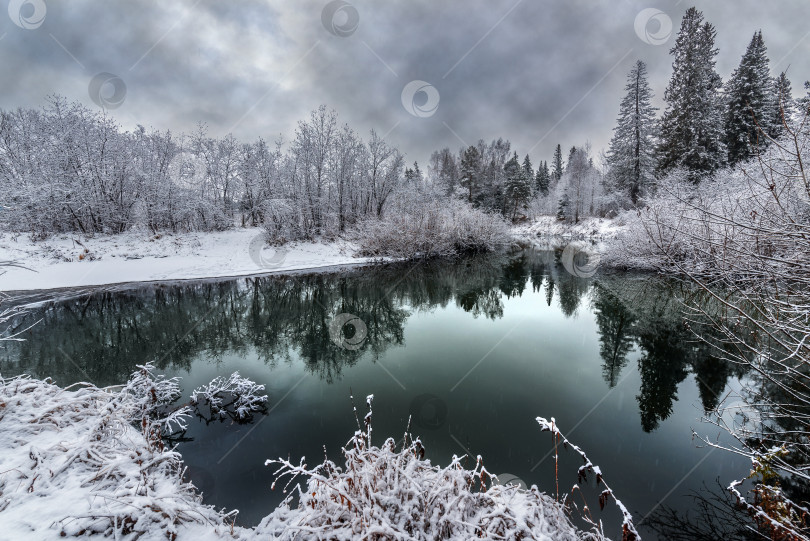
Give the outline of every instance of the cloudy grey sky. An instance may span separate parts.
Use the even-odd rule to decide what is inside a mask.
[[[531,150],[533,160],[548,159],[558,141],[565,147],[589,141],[596,152],[608,143],[627,73],[636,59],[647,61],[654,93],[660,103],[671,69],[670,50],[684,10],[695,4],[718,29],[718,70],[725,80],[737,64],[753,32],[762,29],[774,73],[788,68],[795,96],[802,94],[802,82],[810,78],[810,3],[806,0],[643,1],[547,0],[352,0],[335,4],[324,0],[7,0],[9,16],[0,15],[0,108],[39,107],[48,94],[58,93],[97,108],[89,92],[90,80],[100,72],[117,75],[127,88],[122,104],[109,112],[127,129],[138,125],[189,132],[202,120],[214,136],[231,132],[240,139],[291,137],[297,121],[320,104],[327,104],[364,136],[372,127],[407,154],[407,160],[425,162],[433,149],[502,136],[510,139],[519,154]],[[429,93],[419,92],[403,106],[403,90],[413,80],[428,82]],[[100,87],[107,100],[117,101],[113,83]],[[672,35],[667,40],[667,20],[673,21]],[[430,98],[440,98],[435,109]]]

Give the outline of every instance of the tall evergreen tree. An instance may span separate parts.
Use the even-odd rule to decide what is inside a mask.
[[[505,192],[506,198],[511,208],[512,216],[513,221],[516,216],[518,208],[527,203],[531,195],[531,184],[530,177],[527,177],[523,168],[518,160],[516,151],[513,156],[504,166],[504,170],[506,178],[505,187]]]
[[[774,138],[778,137],[783,133],[785,121],[789,121],[795,113],[795,103],[792,97],[792,90],[791,83],[783,70],[779,76],[774,79],[773,86],[772,109],[770,123],[770,131],[769,135]]]
[[[534,178],[534,173],[533,166],[530,159],[529,155],[527,154],[524,159],[522,166],[525,177],[527,179],[530,181]]]
[[[421,183],[422,179],[422,174],[417,162],[415,160],[413,169],[406,167],[404,174],[407,183],[411,185]]]
[[[806,116],[810,116],[810,81],[805,81],[804,86],[805,91],[806,89],[806,95],[800,98],[796,103],[798,110],[798,114],[801,118],[805,118]]]
[[[560,144],[558,144],[555,150],[553,158],[552,180],[557,183],[561,178],[564,172],[563,168],[562,153]]]
[[[481,156],[478,150],[475,146],[469,146],[462,154],[461,158],[459,182],[464,189],[466,189],[468,196],[468,203],[472,204],[475,195],[477,195],[478,189]]]
[[[559,221],[563,221],[567,220],[570,214],[570,200],[567,192],[563,192],[563,193],[558,203],[556,218]]]
[[[652,91],[647,80],[646,64],[639,59],[628,75],[625,96],[621,101],[618,120],[609,148],[607,159],[613,183],[620,189],[636,204],[640,195],[644,193],[653,180],[654,158],[654,143],[655,113],[657,109],[651,105]]]
[[[576,146],[572,146],[569,151],[569,154],[568,159],[566,163],[566,170],[570,166],[577,151],[577,147]]]
[[[723,104],[719,93],[722,83],[720,76],[715,70],[715,58],[717,51],[714,46],[716,31],[713,25],[703,21],[703,13],[692,7],[684,15],[676,42],[670,53],[674,56],[673,73],[664,96],[667,106],[660,123],[660,144],[658,148],[658,169],[662,174],[676,167],[684,167],[694,182],[712,173],[724,165],[726,157],[723,124]]]
[[[769,72],[768,60],[761,30],[754,34],[738,67],[732,74],[726,86],[725,144],[727,148],[729,165],[734,165],[755,155],[757,149],[763,147],[766,140],[760,130],[770,135],[773,109],[773,85]]]
[[[548,196],[549,190],[550,175],[549,171],[547,161],[544,161],[539,164],[535,179],[535,188],[538,194],[544,197]]]

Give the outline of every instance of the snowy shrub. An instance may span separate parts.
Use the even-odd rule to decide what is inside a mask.
[[[250,418],[253,413],[264,409],[268,396],[258,394],[265,389],[265,385],[260,385],[249,379],[240,376],[238,372],[234,372],[227,379],[220,376],[215,378],[209,383],[195,389],[191,396],[191,403],[198,407],[204,404],[208,405],[212,415],[217,415],[221,417],[229,416],[238,420],[244,420]]]
[[[390,257],[410,259],[457,255],[462,253],[491,251],[506,244],[509,239],[507,225],[499,215],[471,207],[461,202],[454,201],[440,205],[435,203],[399,212],[390,212],[381,219],[368,221],[359,226],[356,235],[360,248],[359,255],[373,257]]]
[[[203,505],[192,484],[183,482],[181,456],[153,439],[153,425],[139,415],[168,396],[164,393],[171,385],[149,382],[149,370],[145,369],[122,390],[104,389],[81,383],[76,390],[62,389],[48,382],[21,377],[0,380],[0,488],[0,521],[3,525],[3,535],[11,539],[38,539],[96,535],[119,539],[174,539],[181,527],[206,535],[218,532],[222,537],[230,529],[223,523],[229,516]]]
[[[192,411],[187,407],[173,408],[172,404],[181,396],[178,377],[166,379],[164,375],[156,375],[152,363],[144,365],[138,365],[138,370],[134,372],[122,390],[123,395],[131,397],[133,401],[125,403],[135,411],[128,412],[130,417],[141,424],[142,430],[150,442],[161,445],[161,438],[172,433],[182,431],[187,428],[187,420]]]
[[[343,449],[345,464],[343,468],[328,460],[309,470],[303,460],[295,464],[286,459],[269,460],[266,464],[278,466],[275,485],[286,481],[285,491],[299,475],[306,479],[306,489],[296,485],[294,492],[256,528],[257,535],[283,540],[303,538],[344,540],[355,539],[386,539],[451,540],[488,539],[560,540],[604,539],[598,532],[580,532],[569,520],[565,507],[533,486],[528,490],[511,485],[499,485],[485,468],[479,455],[472,469],[464,467],[465,457],[454,456],[447,467],[435,466],[423,458],[425,451],[420,440],[405,435],[401,448],[397,449],[393,439],[389,438],[379,447],[371,444],[370,416],[366,416],[366,431],[358,430]]]

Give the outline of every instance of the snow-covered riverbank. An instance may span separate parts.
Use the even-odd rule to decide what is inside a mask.
[[[512,228],[513,235],[519,238],[535,238],[540,237],[548,239],[556,238],[562,240],[582,240],[605,241],[616,238],[626,227],[620,222],[612,219],[588,217],[575,224],[562,221],[553,216],[540,216],[532,221]]]
[[[57,235],[45,240],[33,241],[26,235],[0,234],[0,262],[13,262],[21,266],[4,267],[6,272],[0,275],[0,292],[64,289],[141,282],[185,280],[241,276],[371,263],[374,259],[356,256],[357,245],[345,240],[326,242],[295,242],[278,249],[263,245],[261,228],[236,228],[227,231],[215,232],[149,234],[145,232],[129,232],[118,235]],[[597,241],[606,241],[615,238],[623,227],[609,219],[587,218],[577,224],[565,224],[550,216],[543,216],[530,223],[514,227],[511,234],[517,239],[546,240],[587,239]]]
[[[43,241],[31,241],[27,235],[13,236],[9,234],[0,234],[0,261],[13,261],[23,267],[7,267],[0,277],[0,291],[29,291],[94,286],[134,282],[165,281],[251,275],[273,272],[322,268],[332,266],[369,263],[371,258],[354,257],[356,246],[346,241],[302,243],[291,243],[278,250],[262,245],[260,228],[238,228],[220,232],[151,235],[147,233],[130,232],[118,235],[100,235],[90,238],[79,235],[58,235]]]

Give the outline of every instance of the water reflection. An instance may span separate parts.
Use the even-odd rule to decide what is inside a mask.
[[[119,384],[139,365],[150,360],[169,375],[183,376],[184,394],[215,377],[236,371],[267,386],[269,414],[251,425],[199,422],[191,426],[180,446],[192,479],[203,486],[206,504],[240,509],[240,524],[254,524],[284,497],[269,490],[273,475],[261,466],[268,457],[321,458],[326,445],[331,458],[339,460],[338,449],[356,428],[347,397],[375,393],[375,434],[398,437],[408,423],[426,445],[429,459],[444,465],[453,453],[484,456],[489,470],[509,473],[546,489],[555,483],[549,439],[536,428],[535,415],[555,416],[569,435],[612,476],[612,486],[636,514],[643,517],[662,499],[680,514],[695,506],[675,497],[719,476],[725,479],[745,474],[746,462],[697,449],[689,436],[701,409],[712,410],[739,368],[718,360],[712,349],[696,339],[682,316],[683,302],[710,303],[688,285],[651,276],[603,273],[587,279],[571,275],[558,263],[562,252],[524,248],[505,253],[460,259],[363,268],[330,273],[142,286],[86,293],[67,299],[44,301],[15,323],[20,330],[39,319],[43,321],[25,333],[26,341],[0,344],[0,373],[5,376],[26,372],[64,385],[83,380],[102,385]],[[358,349],[339,347],[330,332],[339,313],[361,319],[367,333]],[[575,473],[580,461],[561,457],[561,470]]]
[[[451,303],[473,316],[496,320],[504,317],[504,301],[523,296],[529,287],[535,293],[544,292],[548,307],[556,300],[562,313],[570,319],[583,309],[592,311],[597,325],[603,377],[608,389],[618,385],[634,350],[639,350],[638,367],[641,383],[636,396],[642,430],[652,432],[671,414],[679,385],[691,372],[695,374],[704,410],[713,410],[730,376],[740,376],[738,368],[717,359],[706,344],[697,340],[682,318],[683,302],[700,302],[699,293],[683,284],[649,276],[597,275],[593,280],[568,274],[559,263],[560,252],[523,249],[504,254],[473,257],[459,262],[434,261],[366,268],[327,274],[264,277],[168,285],[151,285],[116,291],[93,292],[72,299],[45,302],[15,323],[20,330],[36,320],[42,321],[24,334],[26,341],[0,343],[0,372],[6,376],[24,372],[41,377],[50,376],[62,385],[89,380],[101,386],[121,383],[138,365],[151,360],[161,369],[188,370],[193,360],[203,356],[215,364],[226,355],[255,355],[270,368],[301,358],[309,371],[328,383],[338,381],[344,368],[353,366],[365,354],[376,360],[389,348],[403,345],[405,323],[413,313],[443,308]],[[367,334],[362,349],[335,348],[328,331],[334,316],[344,313],[355,314],[366,324]]]

